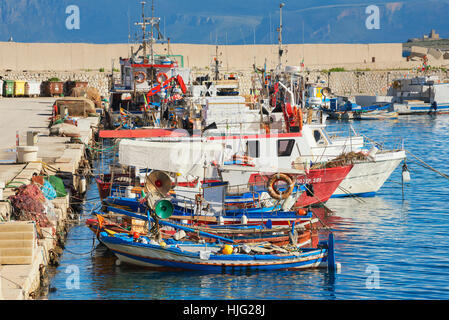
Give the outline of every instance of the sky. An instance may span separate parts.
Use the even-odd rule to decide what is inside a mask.
[[[443,37],[449,36],[449,20],[446,16],[449,11],[449,0],[406,1],[322,0],[283,0],[283,43],[359,43],[404,42],[413,37],[421,37],[433,28]],[[0,0],[0,41],[6,41],[12,37],[15,42],[76,42],[99,43],[127,43],[136,41],[138,31],[134,23],[140,20],[142,9],[141,0]],[[277,44],[277,29],[280,21],[279,1],[269,0],[247,0],[243,1],[213,0],[206,1],[194,0],[154,0],[155,16],[160,17],[160,30],[171,42],[184,43],[227,44]],[[151,0],[146,0],[146,15],[151,17]]]

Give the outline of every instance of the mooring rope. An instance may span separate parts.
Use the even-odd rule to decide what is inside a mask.
[[[404,150],[411,155],[423,164],[423,167],[435,172],[436,173],[449,180],[449,176],[441,172],[434,168],[418,157],[409,151],[408,150]]]

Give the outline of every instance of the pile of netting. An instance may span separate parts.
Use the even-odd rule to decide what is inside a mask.
[[[13,211],[12,216],[15,220],[24,221],[35,221],[38,226],[43,227],[49,227],[53,226],[49,220],[46,214],[46,210],[45,205],[46,200],[44,195],[38,185],[34,184],[28,185],[23,185],[18,188],[15,195],[8,198],[12,205],[14,210]]]
[[[361,152],[357,152],[351,151],[352,152],[344,153],[340,154],[339,156],[332,160],[325,163],[319,163],[315,164],[310,168],[313,169],[330,168],[346,166],[347,165],[352,164],[357,161],[363,161],[369,159],[369,157],[365,154]]]

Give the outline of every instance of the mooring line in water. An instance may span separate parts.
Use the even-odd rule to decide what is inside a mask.
[[[72,254],[77,255],[85,255],[90,254],[96,249],[95,245],[95,241],[96,237],[94,234],[93,238],[85,239],[80,239],[83,240],[93,240],[92,247],[92,249],[88,252],[84,253],[80,253],[74,252],[68,249],[66,248],[68,247],[64,246],[63,252],[66,251]],[[40,229],[51,236],[49,237],[55,241],[57,241],[57,239],[53,237],[53,235],[47,231]],[[79,239],[70,239],[70,238],[67,240],[81,240]]]
[[[352,193],[351,192],[340,185],[337,187],[349,196],[360,203],[366,203],[366,201],[365,201],[358,196]]]
[[[423,167],[435,172],[436,173],[449,180],[449,176],[441,172],[434,168],[418,157],[409,151],[408,150],[404,150],[411,155],[419,161],[424,165]]]

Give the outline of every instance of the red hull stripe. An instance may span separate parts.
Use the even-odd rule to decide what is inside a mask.
[[[290,138],[300,137],[303,135],[302,134],[298,132],[294,132],[296,133],[289,133],[269,134],[263,134],[247,135],[227,136],[215,136],[207,137],[208,140],[218,140],[237,139],[258,139],[279,138],[287,138],[292,137]]]
[[[159,68],[173,68],[174,66],[174,64],[166,65],[161,65],[153,64],[155,65],[147,64],[132,64],[131,66],[134,68],[152,68],[150,67]]]
[[[181,137],[189,135],[187,132],[180,132],[179,130],[159,129],[136,129],[134,130],[100,130],[99,137],[104,138],[139,138],[162,137]]]

